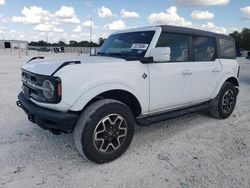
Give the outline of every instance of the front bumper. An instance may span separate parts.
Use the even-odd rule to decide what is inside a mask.
[[[52,131],[54,133],[64,132],[68,133],[73,131],[76,122],[79,116],[79,114],[78,113],[70,112],[65,113],[47,109],[45,108],[40,107],[33,103],[24,96],[23,92],[19,92],[18,98],[17,105],[22,108],[27,115],[28,115],[28,119],[32,122],[40,126],[41,128]]]

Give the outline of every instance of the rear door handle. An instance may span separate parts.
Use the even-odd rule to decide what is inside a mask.
[[[190,75],[194,73],[190,70],[188,69],[187,69],[183,71],[182,74],[185,75]]]
[[[220,72],[220,69],[216,67],[212,69],[212,72]]]

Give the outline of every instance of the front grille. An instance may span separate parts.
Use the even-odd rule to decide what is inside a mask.
[[[46,100],[43,96],[42,90],[41,90],[43,78],[40,78],[42,77],[33,73],[28,72],[24,70],[22,70],[22,77],[23,87],[23,91],[25,94],[26,98],[30,98],[30,97],[40,102],[45,102]]]
[[[22,74],[23,92],[28,100],[29,99],[31,98],[39,102],[49,103],[53,103],[55,104],[60,102],[61,100],[61,96],[62,95],[58,96],[55,94],[58,93],[57,89],[59,88],[55,87],[55,93],[52,99],[46,99],[44,96],[43,91],[47,91],[49,89],[44,87],[43,88],[43,84],[44,80],[48,80],[51,81],[54,86],[57,86],[59,82],[60,83],[61,83],[61,79],[58,77],[49,76],[32,73],[23,69],[22,70]]]
[[[28,73],[24,72],[22,72],[22,77],[23,79],[28,80],[32,82],[37,82],[37,78],[34,76]]]

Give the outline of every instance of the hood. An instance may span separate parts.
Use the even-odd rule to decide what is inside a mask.
[[[40,59],[34,60],[23,65],[22,69],[23,69],[36,74],[51,76],[56,70],[60,69],[60,67],[63,68],[63,65],[67,62],[74,62],[78,61],[82,64],[83,63],[107,63],[107,62],[111,63],[118,62],[123,62],[127,60],[113,57],[99,56],[88,56],[84,57],[78,56],[79,57],[75,57],[64,59]],[[73,66],[71,63],[70,66]]]

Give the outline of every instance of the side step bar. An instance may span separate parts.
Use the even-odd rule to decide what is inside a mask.
[[[206,110],[210,109],[212,106],[210,102],[205,102],[207,103],[204,103],[194,106],[182,109],[171,111],[164,113],[155,115],[151,115],[147,116],[139,117],[136,119],[138,124],[142,126],[147,126],[152,124],[155,123],[170,119],[180,116],[181,116],[192,113],[199,111]]]

